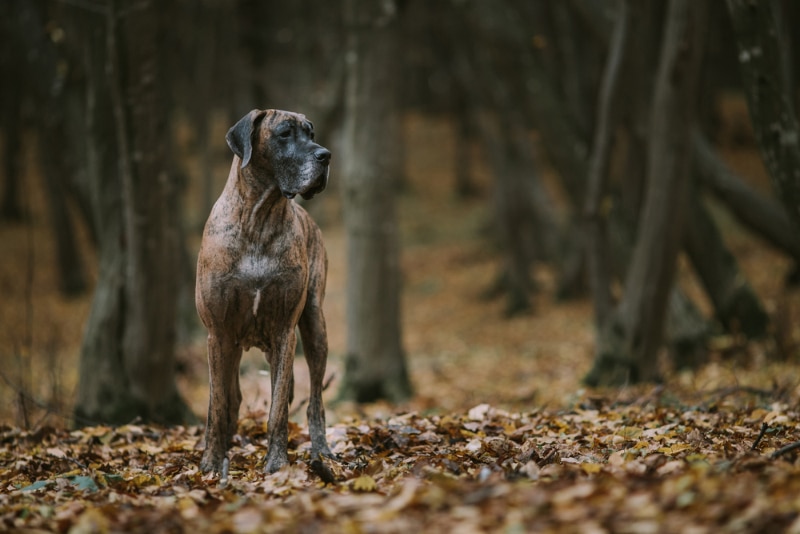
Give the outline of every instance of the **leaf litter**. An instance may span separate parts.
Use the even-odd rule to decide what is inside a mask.
[[[683,405],[660,396],[645,404],[585,396],[570,409],[509,412],[483,403],[461,413],[430,414],[410,412],[379,418],[354,418],[331,425],[327,435],[337,459],[312,460],[306,427],[290,423],[290,465],[271,476],[263,473],[264,442],[262,412],[243,417],[229,457],[227,480],[198,471],[202,445],[201,426],[165,428],[142,425],[84,428],[72,431],[47,427],[28,432],[6,426],[0,429],[0,530],[24,529],[63,532],[103,532],[145,530],[153,533],[183,531],[234,532],[292,531],[371,532],[445,531],[716,532],[800,531],[800,470],[797,449],[775,455],[783,447],[800,440],[797,411],[781,403],[755,408],[749,403],[727,401],[710,407]]]

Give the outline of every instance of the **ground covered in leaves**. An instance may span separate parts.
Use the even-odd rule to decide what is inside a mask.
[[[147,531],[152,532],[321,532],[503,531],[644,532],[800,532],[800,469],[795,451],[781,448],[800,439],[798,413],[777,402],[768,409],[745,409],[743,403],[723,401],[694,406],[679,405],[659,391],[625,402],[586,397],[573,410],[509,413],[482,403],[466,412],[441,415],[399,414],[383,419],[357,419],[332,425],[327,434],[337,461],[309,462],[309,439],[303,426],[291,425],[291,465],[272,475],[262,474],[266,430],[262,413],[242,419],[226,478],[204,476],[199,470],[201,427],[156,428],[134,424],[116,428],[99,426],[70,431],[44,427],[30,432],[4,426],[0,435],[0,530],[22,529],[67,532]],[[743,389],[735,397],[752,395]]]
[[[665,366],[665,384],[606,390],[586,390],[580,380],[591,365],[594,337],[589,299],[561,302],[556,299],[556,274],[549,265],[533,266],[537,289],[531,312],[508,319],[502,299],[485,299],[503,263],[488,237],[488,178],[477,150],[472,171],[483,194],[473,199],[454,199],[452,125],[413,116],[408,118],[408,190],[399,198],[403,238],[403,339],[416,395],[404,406],[334,404],[345,353],[345,243],[333,191],[320,196],[312,210],[322,225],[331,265],[325,309],[331,348],[325,397],[329,421],[328,440],[338,460],[311,463],[303,402],[308,390],[306,364],[298,357],[290,437],[290,466],[272,476],[262,473],[269,392],[266,363],[258,350],[244,356],[241,375],[244,398],[239,428],[226,476],[205,476],[197,470],[202,448],[202,424],[160,429],[135,422],[122,427],[88,426],[71,429],[70,410],[75,394],[82,326],[89,312],[90,295],[68,301],[58,295],[53,267],[55,257],[40,190],[29,185],[25,197],[31,211],[28,225],[0,226],[0,239],[13,261],[0,263],[0,512],[0,531],[149,532],[486,532],[800,532],[800,452],[790,446],[800,439],[800,292],[784,287],[789,261],[741,228],[719,206],[712,206],[729,245],[774,322],[769,338],[756,343],[722,333],[711,340],[709,362],[698,370],[677,372]],[[181,345],[180,390],[197,415],[205,413],[208,391],[203,334]],[[738,146],[723,153],[734,168],[763,188],[767,182],[756,151]],[[707,314],[711,309],[690,269],[681,261],[680,283]],[[36,153],[30,150],[25,167],[36,185]],[[227,154],[216,173],[224,181],[229,163]],[[94,253],[86,246],[87,266]]]

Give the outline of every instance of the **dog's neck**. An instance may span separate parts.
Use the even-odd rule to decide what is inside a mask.
[[[286,210],[292,209],[291,201],[284,197],[278,186],[273,180],[263,180],[263,173],[259,176],[250,167],[242,169],[239,158],[235,156],[233,161],[226,188],[232,197],[234,206],[232,206],[235,217],[245,232],[263,235],[276,225],[270,224],[271,218],[282,219],[286,217]]]

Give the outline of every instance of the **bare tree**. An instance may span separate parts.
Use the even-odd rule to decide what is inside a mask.
[[[617,20],[609,50],[606,66],[598,98],[594,143],[590,160],[584,211],[586,222],[587,261],[589,268],[589,278],[592,291],[595,316],[595,324],[598,329],[602,327],[612,308],[611,283],[607,229],[607,214],[603,204],[608,194],[607,189],[609,166],[613,138],[619,118],[618,107],[620,93],[617,88],[627,45],[630,18],[627,0],[619,0]]]
[[[680,247],[683,228],[683,210],[691,167],[690,130],[694,117],[694,100],[702,54],[703,33],[705,29],[705,3],[688,0],[671,0],[668,10],[667,24],[656,83],[654,100],[645,197],[634,254],[626,276],[623,298],[603,329],[597,343],[595,365],[585,380],[592,385],[654,380],[658,378],[657,355],[664,329],[664,320]]]
[[[740,223],[754,232],[774,247],[791,257],[796,265],[800,265],[800,234],[796,231],[794,223],[781,203],[771,196],[763,193],[738,176],[726,165],[715,151],[708,139],[695,129],[693,136],[694,155],[697,175],[700,181],[718,199],[723,202]]]
[[[789,89],[792,85],[789,69],[790,62],[786,57],[790,50],[785,41],[788,37],[783,30],[780,2],[772,1],[753,2],[742,0],[728,0],[728,6],[736,34],[739,50],[739,58],[748,105],[762,157],[777,191],[796,226],[800,228],[800,129],[794,104],[794,98]]]
[[[400,134],[397,112],[398,71],[393,60],[397,57],[399,12],[394,1],[348,0],[345,4],[345,20],[348,38],[346,76],[345,170],[343,180],[343,208],[348,245],[347,286],[347,349],[345,374],[339,395],[345,399],[366,402],[382,398],[397,401],[410,397],[411,389],[402,344],[400,318],[400,278],[398,225],[394,202],[399,172],[394,158],[389,157]]]
[[[88,113],[92,135],[91,157],[94,167],[95,214],[99,237],[100,274],[82,349],[76,417],[120,424],[136,417],[163,423],[178,423],[192,418],[175,385],[175,311],[178,287],[180,233],[178,229],[179,204],[175,179],[167,172],[168,140],[165,101],[159,87],[160,66],[158,48],[163,29],[158,7],[151,3],[109,1],[105,24],[96,14],[86,14],[86,53],[89,58],[90,86]]]
[[[727,248],[714,220],[705,204],[699,191],[693,189],[688,196],[687,225],[684,235],[684,244],[685,250],[709,297],[713,304],[716,316],[728,331],[745,334],[749,339],[763,337],[767,332],[768,317],[756,294],[745,277],[740,272],[736,258]]]

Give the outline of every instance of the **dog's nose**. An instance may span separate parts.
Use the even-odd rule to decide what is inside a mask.
[[[318,148],[314,153],[315,158],[320,162],[327,163],[331,158],[331,152],[324,148]]]

